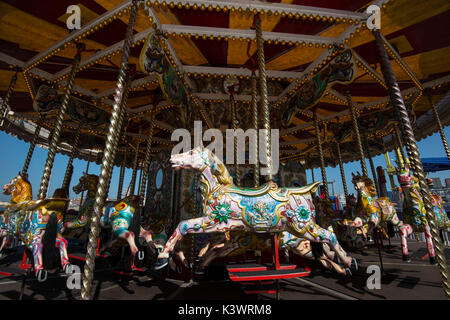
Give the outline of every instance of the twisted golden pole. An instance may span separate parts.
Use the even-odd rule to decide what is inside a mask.
[[[14,90],[15,85],[17,80],[17,70],[14,75],[11,78],[10,83],[8,88],[4,99],[3,100],[1,105],[0,106],[0,125],[2,125],[7,109],[7,107],[9,104],[10,99]]]
[[[380,197],[380,188],[379,183],[375,169],[373,161],[369,148],[369,146],[365,138],[364,139],[364,143],[368,159],[369,159],[369,163],[374,181],[375,186],[378,197]]]
[[[343,185],[344,192],[346,199],[348,196],[348,190],[347,188],[345,174],[342,159],[340,145],[338,141],[336,141],[336,146],[338,158],[339,165],[340,169],[341,177]]]
[[[235,135],[233,141],[234,139],[234,153],[235,161],[234,165],[235,171],[235,184],[240,187],[241,185],[241,171],[238,162],[238,153],[237,136]],[[230,94],[230,99],[232,118],[232,124],[231,126],[235,133],[238,128],[238,122],[237,117],[236,106],[233,94]]]
[[[403,144],[401,139],[399,130],[398,126],[395,126],[394,130],[394,134],[396,139],[397,146],[398,146],[395,152],[397,158],[398,164],[401,168],[404,168],[406,165],[406,156],[404,151]]]
[[[324,158],[321,140],[319,125],[319,122],[317,116],[317,114],[315,108],[313,112],[314,120],[315,130],[320,161],[321,170],[322,178],[323,182],[322,183],[324,190],[326,198],[327,199],[329,199],[329,195],[327,178],[326,175]]]
[[[382,38],[378,29],[373,31],[379,55],[381,59],[381,70],[389,91],[391,102],[393,106],[395,115],[402,124],[401,128],[405,143],[408,156],[415,166],[414,171],[415,175],[418,179],[426,211],[426,215],[431,231],[432,238],[436,253],[437,260],[442,281],[442,285],[446,298],[450,300],[450,291],[449,276],[447,266],[447,261],[437,225],[434,215],[434,212],[428,187],[425,179],[425,175],[419,152],[414,135],[407,110],[403,100],[401,92],[389,61],[388,55],[384,47]]]
[[[27,156],[24,163],[22,171],[22,174],[26,174],[28,170],[31,159],[34,152],[35,147],[37,143],[43,122],[43,118],[40,118],[36,126],[32,141],[31,141],[27,155]]]
[[[432,96],[429,94],[427,94],[428,99],[431,106],[438,125],[438,128],[441,136],[442,142],[448,159],[450,162],[450,150],[448,144],[443,128],[440,118],[435,105],[432,100]]]
[[[140,208],[142,208],[143,207],[146,188],[146,184],[148,175],[149,168],[151,157],[152,144],[153,134],[155,122],[155,111],[152,111],[151,116],[149,132],[148,134],[146,150],[145,155],[143,166],[141,173],[140,197]]]
[[[126,165],[126,157],[127,153],[126,150],[125,150],[119,175],[119,179],[117,195],[117,200],[121,199],[122,195],[123,185],[125,171]]]
[[[76,131],[72,146],[72,150],[69,159],[63,181],[62,186],[63,190],[68,190],[73,171],[73,161],[77,153],[78,149],[79,140],[81,135],[81,124],[80,122],[78,129]]]
[[[267,82],[266,75],[265,61],[264,52],[264,40],[262,36],[261,20],[258,14],[255,17],[256,40],[257,44],[257,57],[259,77],[260,92],[262,119],[263,117],[263,127],[266,133],[264,137],[264,146],[266,150],[267,162],[266,168],[270,171],[267,177],[267,181],[272,181],[273,179],[272,169],[271,148],[270,116],[270,112],[268,104]]]
[[[252,126],[256,133],[256,139],[255,144],[253,147],[253,151],[256,157],[256,161],[254,165],[254,173],[253,175],[254,187],[259,187],[259,170],[260,172],[259,164],[258,143],[259,139],[258,134],[258,112],[257,89],[257,81],[256,76],[254,72],[252,72],[251,81],[252,101],[251,99],[252,107]]]
[[[50,143],[47,157],[42,178],[38,195],[38,199],[43,199],[46,197],[50,178],[57,149],[65,115],[66,115],[71,97],[71,93],[74,82],[75,77],[81,58],[81,52],[83,49],[83,45],[79,44],[77,53],[74,58],[71,71],[68,79],[67,86],[61,107],[58,114]]]
[[[87,253],[83,277],[83,287],[81,293],[82,300],[90,300],[92,297],[92,282],[94,273],[97,242],[100,230],[99,225],[103,207],[109,186],[107,183],[109,179],[108,175],[113,167],[115,155],[117,148],[113,147],[118,142],[113,140],[118,138],[117,132],[121,129],[119,125],[121,109],[124,108],[122,101],[126,83],[127,65],[131,46],[131,42],[133,35],[133,28],[135,23],[137,11],[137,0],[133,0],[128,25],[124,42],[123,52],[115,94],[115,100],[109,126],[99,179],[91,221],[91,226],[89,236],[89,240],[87,248]]]
[[[368,173],[365,160],[364,153],[361,140],[358,124],[357,119],[355,108],[349,92],[346,93],[347,101],[350,111],[353,125],[354,132],[354,136],[355,136],[358,148],[360,160],[361,165],[362,173],[364,176],[368,177]]]
[[[133,195],[135,191],[136,180],[137,176],[138,165],[140,146],[141,144],[139,140],[137,146],[135,156],[133,164],[132,177],[131,176],[130,186],[128,192],[129,195]],[[141,132],[139,129],[139,133]]]

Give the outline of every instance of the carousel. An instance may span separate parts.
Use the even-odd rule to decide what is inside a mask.
[[[275,293],[277,299],[321,299],[325,295],[343,299],[450,298],[448,263],[450,222],[440,196],[431,192],[417,142],[439,131],[449,162],[450,152],[443,128],[450,123],[450,76],[448,28],[449,8],[447,1],[390,0],[318,1],[206,1],[202,0],[146,1],[99,0],[22,2],[1,0],[0,89],[0,130],[29,143],[27,158],[18,160],[17,177],[3,171],[3,193],[11,199],[0,203],[1,256],[0,261],[0,298],[9,298],[3,291],[16,291],[19,299],[38,296],[50,281],[66,298],[95,299],[137,299],[132,294],[150,298],[212,299],[269,297]],[[38,190],[32,190],[27,172],[36,146],[48,149]],[[331,194],[325,168],[339,166],[346,205],[342,207]],[[57,153],[68,156],[64,179],[51,195],[48,190]],[[381,267],[381,289],[373,291],[366,285],[371,267]],[[131,281],[135,289],[111,289],[105,297],[99,284]],[[348,188],[343,164],[358,161],[359,169],[351,174],[354,191]],[[79,182],[72,180],[75,158],[87,161]],[[71,190],[82,196],[76,209],[69,208]],[[375,168],[372,157],[385,155],[386,167]],[[113,169],[119,170],[119,184],[110,186]],[[124,181],[127,168],[132,172],[128,187]],[[100,172],[89,170],[91,162],[100,165]],[[68,286],[66,279],[73,279],[79,286]],[[313,168],[320,168],[321,176],[315,178]],[[311,170],[312,181],[307,181],[306,170]],[[393,150],[395,162],[388,157]],[[58,296],[47,292],[45,298]]]

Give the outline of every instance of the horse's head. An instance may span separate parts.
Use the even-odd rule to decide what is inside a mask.
[[[9,195],[13,192],[14,192],[16,187],[14,186],[20,181],[24,181],[28,183],[28,176],[25,172],[25,174],[23,174],[19,172],[17,176],[10,181],[9,183],[4,185],[3,188],[3,192],[5,195]]]
[[[186,152],[172,155],[170,159],[173,168],[177,170],[183,168],[187,169],[200,170],[207,166],[211,165],[210,155],[210,151],[202,146],[199,146]]]
[[[402,188],[411,188],[413,185],[413,179],[411,175],[408,167],[403,167],[405,168],[396,168],[397,178],[399,183]]]
[[[371,196],[375,196],[376,194],[375,190],[374,185],[371,179],[364,175],[361,175],[358,171],[357,174],[352,173],[352,182],[354,185],[355,190],[359,193],[363,192],[367,193]]]
[[[82,191],[89,190],[90,186],[95,187],[98,183],[98,176],[90,174],[83,172],[83,175],[80,177],[79,182],[76,186],[73,187],[73,191],[77,194],[81,193]]]

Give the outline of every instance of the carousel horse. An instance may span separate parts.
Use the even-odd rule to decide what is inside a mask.
[[[336,213],[333,209],[331,201],[327,199],[322,199],[316,195],[314,203],[318,218],[317,219],[322,227],[326,228],[330,231],[335,233],[339,241],[345,241],[348,247],[360,249],[364,246],[363,237],[366,238],[366,230],[364,227],[364,222],[359,216],[353,220],[349,219],[344,219],[336,214]]]
[[[52,258],[51,249],[54,246],[59,249],[61,265],[64,271],[69,273],[70,265],[67,253],[67,241],[62,237],[61,232],[63,213],[67,204],[68,199],[56,197],[42,200],[32,200],[32,190],[26,174],[20,174],[3,187],[3,193],[6,195],[11,195],[11,202],[6,205],[4,211],[0,212],[0,237],[10,238],[16,238],[23,242],[27,248],[32,253],[35,273],[39,282],[45,281],[47,277],[47,270],[44,269],[45,260]]]
[[[352,173],[352,181],[358,194],[358,201],[356,209],[356,214],[366,218],[368,226],[367,230],[367,234],[372,235],[375,228],[380,226],[382,221],[390,222],[400,230],[403,261],[410,261],[407,244],[407,236],[411,234],[413,230],[409,224],[406,224],[398,218],[394,205],[390,202],[389,198],[379,197],[381,198],[375,198],[376,194],[373,183],[371,179],[358,173],[357,175]]]
[[[438,228],[441,230],[446,230],[450,232],[450,220],[447,215],[443,205],[445,203],[444,202],[442,198],[439,194],[433,193],[430,189],[430,194],[435,215],[436,218],[438,223]],[[427,178],[427,183],[431,188],[433,185],[433,180],[429,178]]]
[[[139,201],[139,196],[129,196],[113,203],[109,201],[103,208],[103,215],[100,221],[102,228],[112,228],[112,240],[108,241],[101,249],[102,251],[111,246],[120,239],[124,239],[129,244],[133,261],[138,249],[135,239],[137,233],[139,238],[144,238],[150,248],[153,249],[151,232],[143,229],[140,225],[140,222],[132,224],[134,219],[138,219],[140,215],[135,215],[135,209],[138,205]],[[72,229],[84,227],[88,224],[88,215],[93,209],[99,179],[97,175],[83,173],[77,185],[73,187],[73,191],[77,194],[87,190],[86,200],[80,208],[78,215],[74,220],[64,223],[64,229]]]
[[[333,233],[317,225],[314,219],[314,208],[311,194],[316,191],[320,182],[301,188],[280,188],[273,182],[267,183],[256,189],[241,188],[234,186],[231,176],[225,166],[216,156],[203,146],[199,146],[187,152],[171,156],[172,167],[176,169],[187,168],[201,171],[201,182],[204,187],[202,191],[204,216],[182,221],[178,225],[161,252],[155,265],[156,270],[163,268],[168,264],[170,255],[176,245],[186,234],[201,233],[225,232],[235,230],[240,230],[265,233],[286,231],[300,238],[320,243],[327,243],[336,253],[341,262],[348,268],[358,269],[356,260],[347,255],[340,245]]]
[[[419,232],[425,232],[426,241],[430,262],[432,264],[436,264],[435,252],[429,225],[426,216],[426,212],[423,200],[417,178],[410,175],[409,168],[406,167],[401,169],[396,168],[397,178],[402,189],[404,197],[403,206],[403,216],[405,220],[413,226],[414,231]],[[439,221],[441,216],[441,209],[433,196],[431,198],[436,221]]]

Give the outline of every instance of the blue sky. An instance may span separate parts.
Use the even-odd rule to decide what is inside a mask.
[[[9,182],[22,168],[29,147],[29,143],[24,142],[1,131],[0,134],[0,182],[1,186]],[[33,190],[33,198],[36,198],[40,183],[41,178],[47,155],[47,150],[36,147],[28,171]],[[436,134],[423,140],[418,143],[419,149],[422,157],[446,157],[440,136],[437,132]],[[51,195],[62,183],[68,159],[68,157],[63,155],[58,154],[55,159],[48,194]],[[71,198],[77,197],[72,190],[72,186],[76,184],[86,167],[86,161],[75,159],[70,195]],[[343,189],[338,165],[336,168],[327,167],[326,170],[328,181],[335,180],[335,189],[336,193],[343,193]],[[353,162],[344,164],[348,189],[349,193],[355,193],[354,187],[351,183],[351,172],[361,171],[360,162]],[[117,194],[117,189],[119,177],[119,168],[115,167],[112,175],[109,197],[115,198]],[[450,177],[450,170],[428,174],[430,178],[440,177],[443,183],[445,178]],[[379,166],[386,167],[384,156],[382,155],[374,158],[374,163],[375,167]],[[131,179],[131,169],[127,169],[125,173],[124,189],[128,187]],[[89,173],[99,174],[100,170],[100,165],[90,163]],[[315,169],[314,174],[316,181],[321,179],[320,169]],[[307,178],[309,184],[312,181],[311,176],[311,169],[307,170]],[[10,198],[1,193],[0,200],[5,202]],[[450,138],[450,126],[444,130],[447,137]],[[395,156],[391,151],[390,155],[391,161],[394,161]],[[366,160],[370,175],[371,174],[368,160]],[[388,181],[388,190],[390,190],[390,186]]]

